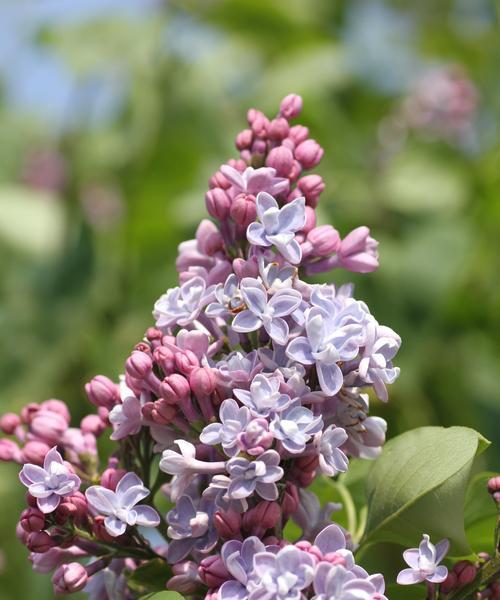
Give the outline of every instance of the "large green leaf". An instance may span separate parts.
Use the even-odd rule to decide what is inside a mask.
[[[494,544],[494,533],[497,516],[497,508],[490,495],[487,490],[487,483],[490,478],[497,474],[493,472],[483,472],[474,476],[471,480],[467,490],[464,508],[464,521],[467,538],[474,552],[486,551],[492,553]]]
[[[399,543],[406,546],[416,546],[423,533],[428,533],[436,541],[445,537],[450,540],[452,554],[469,554],[471,550],[464,531],[464,499],[473,459],[490,443],[475,431],[464,427],[423,427],[405,433],[391,440],[387,443],[381,456],[374,465],[367,479],[367,493],[369,508],[366,532],[364,542],[385,541]]]
[[[160,592],[154,593],[142,597],[141,600],[184,600],[183,596],[176,592],[170,591],[164,591]]]
[[[143,564],[133,571],[127,581],[128,587],[141,594],[152,593],[165,590],[166,582],[173,575],[169,566],[164,560],[157,558]]]

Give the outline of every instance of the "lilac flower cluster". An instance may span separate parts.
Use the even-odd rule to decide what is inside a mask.
[[[27,490],[28,507],[22,514],[17,534],[30,550],[35,570],[54,571],[53,582],[56,593],[70,593],[85,588],[90,598],[137,598],[126,580],[137,567],[154,558],[164,561],[166,587],[197,598],[233,600],[385,598],[382,575],[368,575],[353,559],[350,534],[329,523],[333,505],[323,506],[307,488],[318,475],[333,477],[348,470],[350,457],[376,458],[385,440],[386,422],[369,414],[368,392],[387,402],[387,388],[400,374],[393,361],[402,341],[392,329],[379,324],[364,302],[355,299],[352,285],[308,284],[302,277],[341,268],[364,274],[378,268],[377,243],[362,226],[342,237],[331,225],[317,225],[315,211],[325,184],[319,175],[304,173],[319,164],[324,152],[304,126],[289,124],[301,112],[302,98],[292,94],[283,100],[274,120],[253,109],[248,112],[249,127],[236,136],[240,159],[227,161],[211,178],[205,202],[212,220],[202,220],[194,240],[180,244],[177,262],[179,285],[163,294],[153,306],[154,324],[130,354],[118,385],[100,374],[87,384],[86,392],[98,413],[86,416],[79,428],[71,428],[67,406],[55,400],[25,407],[20,415],[6,414],[0,420],[1,431],[14,438],[0,440],[0,459],[23,464],[20,477]],[[106,469],[100,471],[95,439],[106,431],[116,447]],[[283,539],[283,528],[291,518],[302,528],[302,537],[293,544]],[[155,508],[159,494],[167,497],[173,506],[165,516]]]

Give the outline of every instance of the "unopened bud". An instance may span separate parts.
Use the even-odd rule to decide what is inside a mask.
[[[318,143],[314,140],[308,139],[298,145],[295,150],[295,157],[305,169],[310,169],[317,165],[323,157],[324,151]]]
[[[146,378],[151,372],[153,366],[151,357],[146,353],[139,351],[133,351],[132,353],[126,362],[126,371],[132,378],[140,380]]]
[[[165,346],[158,346],[153,352],[153,358],[155,362],[159,365],[165,375],[169,375],[173,373],[175,365],[174,355],[173,351],[169,348]]]
[[[214,514],[214,525],[221,538],[226,540],[235,539],[241,539],[241,532],[242,518],[240,514],[233,510],[230,509],[226,511],[220,510]]]
[[[125,475],[127,472],[125,469],[109,467],[103,471],[100,480],[100,484],[104,487],[113,491],[115,491],[118,483]]]
[[[209,214],[214,218],[222,221],[228,217],[231,203],[230,198],[222,188],[213,188],[206,193],[205,196],[206,207]]]
[[[246,227],[256,219],[257,212],[256,208],[255,195],[241,193],[237,195],[233,201],[230,211],[231,218],[239,225],[243,227]]]
[[[22,461],[25,463],[32,463],[38,465],[42,465],[46,454],[47,454],[50,449],[49,445],[43,442],[35,441],[28,441],[22,449]]]
[[[280,117],[271,121],[268,128],[268,136],[270,140],[276,141],[280,141],[284,139],[288,136],[289,130],[289,125],[286,119],[282,117]]]
[[[297,186],[306,199],[306,203],[314,208],[317,206],[320,194],[324,191],[325,187],[323,179],[319,175],[312,174],[301,177],[297,182]]]
[[[172,404],[177,404],[180,400],[189,396],[190,394],[190,387],[189,383],[185,377],[176,373],[174,373],[166,377],[162,382],[160,386],[160,392],[163,398],[168,402]]]
[[[220,556],[215,555],[204,558],[200,563],[198,570],[198,574],[201,580],[210,588],[218,588],[227,580],[231,578]]]
[[[88,579],[88,575],[84,566],[76,562],[71,562],[73,563],[63,564],[57,568],[52,577],[52,582],[55,594],[63,594],[61,595],[71,594],[83,590],[87,583]]]
[[[250,148],[252,143],[253,137],[253,133],[251,129],[245,129],[238,134],[236,138],[236,147],[239,151]]]
[[[498,504],[500,504],[500,476],[496,476],[491,478],[488,482],[488,490],[492,497],[494,501]]]
[[[116,404],[120,401],[119,390],[117,385],[108,378],[102,375],[98,375],[85,385],[85,390],[90,401],[95,405],[99,407],[103,406],[110,410]]]
[[[338,232],[330,225],[321,225],[323,226],[316,227],[309,232],[307,236],[307,240],[312,246],[314,255],[320,257],[325,257],[337,251],[340,245],[340,237]]]
[[[39,532],[43,530],[45,526],[45,515],[37,508],[33,508],[29,507],[31,508],[26,509],[21,513],[20,522],[21,526],[26,532],[30,533],[35,532]]]
[[[302,109],[302,99],[299,95],[293,94],[288,94],[282,101],[280,105],[280,113],[285,119],[290,120],[297,117],[300,113]]]
[[[275,169],[278,176],[287,177],[293,168],[294,163],[294,159],[292,151],[284,146],[278,146],[270,151],[266,159],[266,166],[270,167]]]
[[[12,435],[17,427],[21,424],[21,419],[17,414],[13,413],[5,413],[0,419],[0,429],[4,434],[8,435]]]
[[[37,531],[29,534],[27,540],[26,544],[29,550],[33,552],[40,553],[46,552],[55,546],[56,544],[48,533],[44,531]]]
[[[458,587],[462,587],[472,582],[476,578],[477,572],[477,567],[471,562],[466,560],[462,560],[454,565],[453,570],[457,577],[457,583]]]
[[[20,462],[22,458],[22,452],[17,443],[11,440],[5,439],[0,439],[0,461],[5,462]]]
[[[176,353],[175,356],[175,361],[177,369],[184,375],[189,375],[194,368],[199,366],[199,360],[193,352],[189,350],[184,350]]]

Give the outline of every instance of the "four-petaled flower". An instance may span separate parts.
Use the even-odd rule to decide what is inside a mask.
[[[127,526],[157,527],[161,521],[155,509],[150,506],[138,503],[149,495],[150,491],[144,486],[140,478],[134,472],[128,472],[119,481],[115,491],[109,489],[102,486],[90,486],[85,493],[88,503],[97,513],[105,516],[104,525],[109,535],[116,537],[125,533]]]
[[[239,281],[235,274],[231,274],[226,280],[224,284],[218,284],[214,290],[214,301],[208,305],[205,311],[209,318],[224,317],[230,314],[234,314],[244,309],[245,305],[239,287]]]
[[[263,326],[270,337],[279,344],[283,345],[287,342],[289,334],[289,327],[283,317],[290,315],[299,307],[302,301],[302,296],[298,291],[290,288],[279,290],[268,299],[267,291],[259,280],[252,278],[244,278],[241,283],[240,289],[247,308],[235,316],[232,323],[232,330],[241,333],[246,333],[258,330]]]
[[[256,169],[248,166],[242,174],[237,170],[229,165],[225,164],[220,169],[223,174],[230,182],[234,188],[235,194],[242,193],[256,195],[260,192],[264,191],[274,195],[278,195],[288,190],[289,182],[287,178],[275,177],[276,169],[269,167],[263,167]]]
[[[257,417],[267,417],[272,412],[277,412],[283,410],[291,401],[289,396],[280,392],[280,379],[275,376],[268,376],[261,374],[257,374],[252,381],[249,391],[241,389],[235,389],[234,392],[235,397],[248,407],[253,415]]]
[[[141,401],[130,388],[126,385],[124,376],[120,377],[120,391],[121,403],[115,405],[109,414],[109,420],[112,425],[114,430],[110,437],[111,440],[118,440],[138,433],[143,425],[142,405]]]
[[[296,454],[303,452],[307,443],[311,438],[311,436],[319,432],[324,424],[321,415],[315,416],[311,410],[302,406],[298,403],[294,403],[280,413],[276,414],[270,424],[270,430],[275,438],[281,441],[282,445],[288,452]]]
[[[348,440],[348,436],[346,432],[343,428],[331,425],[322,433],[318,433],[317,438],[317,444],[319,456],[319,465],[322,472],[329,476],[333,476],[340,472],[347,472],[349,463],[348,458],[341,448]]]
[[[384,594],[385,586],[383,578],[379,575],[375,575],[368,577],[363,577],[361,573],[351,571],[340,565],[333,565],[326,562],[320,562],[316,568],[314,575],[314,580],[313,585],[315,594],[312,600],[388,600]]]
[[[284,472],[282,468],[278,466],[280,462],[280,456],[275,450],[268,450],[260,455],[256,460],[250,461],[242,457],[236,457],[229,460],[227,464],[227,470],[231,479],[228,490],[228,497],[235,499],[246,498],[255,492],[265,500],[272,501],[278,499],[278,490],[275,482],[279,481],[283,476]]]
[[[200,435],[200,442],[211,445],[221,444],[227,456],[232,457],[238,453],[238,437],[245,429],[251,418],[249,409],[245,406],[241,408],[234,399],[227,399],[222,402],[219,411],[219,415],[220,423],[211,423],[204,428]]]
[[[27,487],[30,494],[37,499],[37,504],[39,509],[46,514],[53,512],[59,505],[62,497],[73,494],[78,491],[81,483],[80,478],[70,470],[55,447],[45,455],[43,467],[28,463],[24,465],[19,475],[21,482]]]
[[[446,566],[439,564],[448,552],[449,546],[449,542],[446,538],[442,540],[435,545],[430,542],[429,535],[425,534],[418,548],[414,548],[408,549],[403,552],[403,558],[410,568],[404,569],[400,571],[397,577],[397,583],[404,585],[409,585],[419,583],[426,580],[432,583],[441,583],[447,578],[448,570]]]
[[[297,198],[280,209],[276,200],[269,194],[261,191],[256,197],[257,213],[260,222],[251,223],[247,229],[247,238],[252,245],[267,247],[274,245],[285,259],[294,265],[300,263],[302,256],[301,248],[294,235],[304,227],[306,218],[305,211],[305,198]]]
[[[212,292],[211,287],[207,290],[205,281],[201,276],[196,276],[185,282],[182,286],[170,289],[157,300],[154,306],[153,315],[156,321],[157,327],[163,327],[167,328],[177,325],[184,327],[194,321],[198,316],[205,305],[211,300]]]

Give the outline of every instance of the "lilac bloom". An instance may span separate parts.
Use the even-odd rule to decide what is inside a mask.
[[[315,561],[312,555],[300,550],[290,544],[281,549],[278,553],[264,552],[257,553],[254,558],[254,574],[247,587],[250,589],[249,600],[299,600],[303,597],[302,590],[306,589],[312,582],[314,574]]]
[[[240,351],[236,351],[229,354],[222,360],[216,364],[217,375],[220,379],[220,383],[230,389],[236,386],[241,387],[248,387],[254,376],[262,370],[263,366],[260,362],[258,352],[254,350],[247,354]]]
[[[220,600],[232,600],[248,598],[247,585],[252,575],[254,567],[254,558],[257,553],[265,552],[266,548],[261,540],[253,535],[242,542],[237,540],[230,540],[223,545],[221,551],[221,558],[227,570],[234,579],[228,581],[223,583],[219,591],[219,596]]]
[[[260,455],[256,460],[250,461],[242,457],[236,457],[229,460],[227,464],[227,470],[230,476],[231,481],[228,489],[228,497],[235,499],[239,499],[249,497],[255,492],[265,500],[272,501],[278,499],[278,490],[275,482],[281,479],[284,473],[283,469],[279,466],[280,460],[280,456],[275,450],[268,450]]]
[[[343,374],[337,362],[355,359],[359,351],[359,347],[363,344],[364,330],[363,321],[366,314],[360,302],[354,302],[338,312],[332,305],[332,312],[326,312],[323,308],[315,307],[308,310],[306,316],[306,329],[307,337],[301,336],[292,340],[285,351],[290,358],[302,364],[315,364],[320,385],[323,392],[331,396],[335,395],[341,388],[343,384]]]
[[[269,299],[265,288],[259,280],[252,278],[244,278],[241,283],[240,289],[247,308],[236,315],[232,323],[233,330],[239,333],[246,333],[258,330],[263,326],[271,338],[281,345],[285,344],[289,335],[289,327],[283,317],[288,316],[296,310],[302,301],[302,297],[299,292],[290,288],[279,290]]]
[[[252,245],[267,247],[274,245],[286,260],[293,264],[299,264],[303,255],[299,244],[295,238],[295,233],[303,228],[305,224],[305,199],[301,197],[296,199],[280,208],[276,200],[266,192],[260,192],[256,199],[258,222],[251,223],[247,229],[247,239]]]
[[[211,289],[206,290],[206,281],[201,277],[197,276],[188,280],[180,287],[170,289],[157,300],[154,306],[153,315],[156,321],[157,327],[163,327],[168,328],[177,325],[184,327],[193,322],[198,316],[203,308],[211,299]]]
[[[200,442],[211,445],[221,444],[227,456],[232,457],[238,453],[238,437],[245,429],[251,418],[249,409],[246,407],[240,407],[236,401],[232,399],[225,399],[220,406],[219,415],[220,423],[211,423],[204,428],[200,435]]]
[[[239,280],[233,272],[226,280],[224,284],[218,284],[214,291],[215,301],[209,304],[205,311],[209,318],[224,317],[237,312],[245,308],[243,298],[239,289]]]
[[[333,565],[326,562],[320,562],[316,568],[313,583],[315,595],[313,596],[313,600],[387,600],[383,594],[384,590],[383,580],[378,576],[363,578],[352,572],[340,565]]]
[[[202,493],[203,498],[210,502],[216,507],[225,511],[232,510],[238,513],[242,513],[248,511],[248,503],[245,498],[237,499],[230,498],[228,495],[228,490],[232,480],[226,475],[219,474],[212,477],[209,485]]]
[[[190,484],[195,477],[200,474],[217,474],[225,471],[225,462],[206,462],[196,459],[196,450],[194,445],[182,439],[174,440],[180,449],[180,453],[170,449],[165,450],[162,455],[159,465],[160,470],[168,474],[175,475],[172,481],[170,494],[171,498],[174,502],[180,497]]]
[[[386,384],[392,384],[399,375],[400,369],[392,365],[392,360],[398,351],[401,344],[401,337],[391,329],[384,326],[379,326],[374,322],[367,325],[367,333],[365,345],[359,365],[359,375],[365,381],[372,384],[375,392],[382,401],[387,402],[388,396],[386,388]]]
[[[316,494],[299,487],[299,494],[300,500],[297,510],[292,516],[293,521],[301,528],[304,539],[313,539],[317,534],[332,522],[332,513],[342,509],[342,504],[338,503],[327,502],[322,508],[320,502]]]
[[[272,294],[281,289],[287,289],[292,288],[295,281],[298,275],[298,269],[294,266],[281,266],[276,262],[270,262],[265,267],[262,260],[259,267],[260,276],[269,293]]]
[[[281,441],[284,448],[289,452],[295,454],[302,453],[311,437],[313,435],[319,432],[323,426],[323,421],[321,416],[315,416],[311,410],[295,402],[280,413],[275,414],[273,419],[270,424],[270,430],[275,438]]]
[[[184,494],[178,501],[174,509],[168,512],[167,516],[168,528],[168,535],[174,540],[169,544],[167,558],[170,563],[176,563],[184,559],[191,552],[195,550],[207,552],[213,548],[217,542],[217,532],[211,525],[214,510],[210,510],[211,504],[207,503],[201,505],[200,508],[206,508],[209,510],[197,510],[191,498]]]
[[[318,434],[316,441],[319,455],[319,465],[322,472],[329,476],[333,476],[340,472],[347,472],[349,462],[346,455],[340,448],[346,443],[348,436],[344,429],[331,425],[322,432]]]
[[[234,389],[234,394],[238,400],[247,406],[252,414],[257,417],[268,417],[271,412],[278,412],[284,409],[291,401],[288,395],[280,393],[279,389],[281,382],[277,376],[268,376],[261,374],[257,374],[254,378],[250,386],[250,391],[239,389]]]
[[[106,517],[104,523],[106,530],[111,536],[116,537],[125,533],[127,526],[157,527],[160,519],[155,509],[147,505],[137,503],[149,495],[149,491],[143,484],[140,478],[134,472],[128,472],[119,481],[115,491],[109,489],[102,486],[92,486],[87,489],[85,494],[90,507]]]
[[[449,542],[446,538],[442,540],[435,545],[431,543],[428,535],[424,534],[421,542],[418,548],[414,548],[408,549],[403,552],[403,558],[410,568],[402,570],[397,577],[397,583],[403,585],[409,585],[419,583],[426,580],[432,583],[441,583],[447,578],[448,570],[446,566],[438,564],[443,560],[449,549]]]
[[[321,555],[323,559],[330,562],[337,557],[342,559],[345,567],[351,571],[355,566],[354,557],[351,551],[346,549],[346,538],[341,528],[335,524],[330,524],[318,533],[314,540],[313,545]]]
[[[253,456],[257,456],[269,448],[272,444],[273,440],[273,436],[269,429],[269,423],[267,419],[262,417],[252,419],[246,426],[244,430],[238,435],[237,442],[238,448],[242,451]]]
[[[256,195],[260,192],[264,191],[274,195],[278,195],[288,190],[289,183],[287,178],[275,177],[276,169],[269,167],[263,167],[256,169],[248,166],[243,173],[224,163],[220,169],[223,174],[232,184],[235,195],[242,193]]]
[[[24,465],[19,475],[21,482],[27,487],[30,494],[37,499],[37,503],[39,510],[46,514],[53,512],[60,504],[61,498],[73,494],[79,490],[81,482],[79,477],[72,472],[64,462],[56,447],[54,447],[45,455],[43,467],[28,463]]]
[[[111,440],[118,440],[139,433],[143,424],[142,405],[141,401],[130,388],[126,385],[124,376],[120,376],[120,391],[121,403],[114,406],[109,415],[109,420],[112,425],[114,430],[110,437]]]

